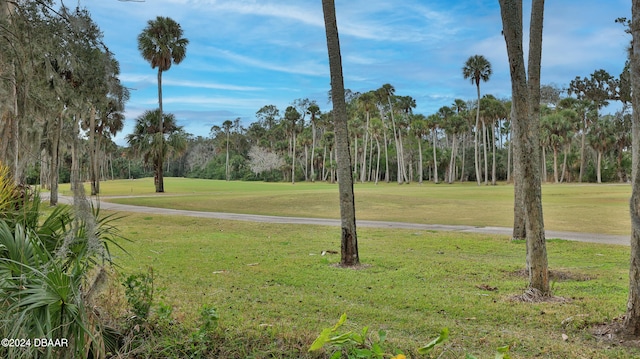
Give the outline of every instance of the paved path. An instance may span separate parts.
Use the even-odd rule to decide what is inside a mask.
[[[100,204],[101,209],[126,212],[174,215],[242,221],[289,224],[300,224],[334,226],[340,226],[340,220],[334,219],[270,216],[265,215],[243,214],[216,212],[193,211],[111,203],[103,200]],[[452,232],[471,233],[494,234],[509,236],[512,234],[512,228],[502,227],[480,227],[460,225],[445,225],[379,221],[357,220],[357,226],[362,227],[443,231]],[[571,232],[556,231],[546,230],[546,239],[560,239],[583,242],[623,245],[630,245],[630,236]],[[59,202],[64,203],[73,203],[73,198],[65,196],[59,196]],[[49,193],[42,193],[43,200]]]

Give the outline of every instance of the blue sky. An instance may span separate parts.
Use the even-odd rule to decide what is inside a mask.
[[[315,99],[323,110],[331,109],[326,99],[330,81],[321,0],[146,0],[138,3],[114,0],[79,0],[79,4],[89,10],[104,34],[104,41],[120,62],[122,83],[131,89],[131,99],[126,106],[126,128],[115,140],[125,146],[124,136],[130,132],[136,117],[146,110],[157,107],[157,74],[137,51],[137,37],[149,20],[159,16],[168,16],[180,23],[189,42],[186,59],[163,74],[163,103],[165,110],[174,114],[186,131],[195,135],[208,136],[211,126],[240,117],[245,125],[255,121],[255,114],[262,106],[274,104],[283,112],[293,100],[301,98]],[[393,84],[398,95],[411,96],[418,102],[415,112],[428,115],[457,98],[475,99],[475,87],[461,76],[461,68],[468,57],[477,54],[485,56],[492,64],[493,76],[480,86],[483,94],[490,93],[499,98],[510,97],[510,84],[504,40],[502,34],[498,0],[336,0],[336,6],[346,88],[362,92],[378,88],[385,83]],[[631,1],[613,0],[546,0],[543,46],[542,83],[566,87],[575,76],[587,76],[601,67],[616,77],[622,71],[630,38],[614,20],[619,17],[630,17]],[[531,3],[525,0],[525,20]],[[66,0],[66,6],[75,6],[77,1]]]

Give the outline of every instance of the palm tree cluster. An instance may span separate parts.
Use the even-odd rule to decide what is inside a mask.
[[[513,180],[513,155],[511,125],[511,101],[486,94],[475,100],[456,99],[448,106],[443,106],[434,113],[427,115],[414,112],[417,101],[410,96],[396,95],[393,85],[385,84],[380,88],[362,93],[346,91],[350,145],[355,180],[362,182],[395,181],[399,184],[426,180],[448,182],[475,180],[482,185]],[[266,105],[256,112],[256,121],[245,128],[239,119],[225,121],[222,127],[214,126],[208,138],[190,136],[184,155],[178,158],[175,174],[202,178],[297,181],[336,181],[336,152],[331,112],[321,112],[316,102],[306,99],[297,99],[282,113],[275,105]],[[607,94],[609,101],[622,101],[623,109],[614,114],[600,115],[594,102],[582,96],[563,96],[564,91],[554,85],[543,85],[540,109],[542,168],[542,181],[568,182],[585,180],[590,182],[613,181],[626,181],[630,173],[630,122],[629,103],[615,93]],[[261,167],[261,173],[252,173],[250,151],[253,146],[278,157],[275,167]],[[467,70],[468,62],[463,69],[463,77],[475,72]],[[481,81],[471,80],[474,86],[479,85]],[[568,92],[575,95],[571,85]]]
[[[1,1],[0,16],[0,46],[2,75],[0,79],[0,138],[0,160],[10,166],[16,183],[24,183],[30,172],[39,173],[39,183],[51,189],[51,204],[56,204],[61,163],[68,172],[67,181],[74,182],[81,178],[91,180],[91,194],[99,193],[100,174],[104,171],[112,148],[112,137],[123,128],[123,110],[129,94],[118,78],[119,66],[113,55],[103,43],[101,33],[86,10],[79,8],[71,10],[63,6],[54,11],[54,1]]]

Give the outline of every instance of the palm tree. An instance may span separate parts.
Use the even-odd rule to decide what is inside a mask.
[[[460,177],[460,182],[463,182],[465,177],[465,156],[466,150],[465,146],[466,142],[466,133],[470,131],[471,127],[470,125],[468,103],[461,99],[455,99],[451,107],[455,110],[457,116],[458,116],[463,120],[461,126],[462,139],[461,140],[461,148],[462,156],[461,160]]]
[[[316,136],[316,122],[317,118],[320,114],[320,109],[318,105],[313,101],[307,109],[307,112],[310,116],[310,122],[312,130],[311,161],[311,181],[314,182],[316,177],[314,169],[315,165],[315,158]]]
[[[367,168],[366,164],[367,146],[369,141],[370,125],[370,115],[375,106],[375,95],[373,91],[370,91],[363,94],[358,97],[358,104],[361,110],[365,112],[366,123],[365,134],[365,138],[363,156],[361,168],[366,169]],[[367,171],[362,169],[360,181],[363,182],[366,180]]]
[[[379,89],[375,91],[376,101],[376,106],[379,112],[379,118],[382,124],[382,131],[383,146],[385,154],[385,175],[384,179],[386,183],[389,183],[390,179],[389,156],[388,151],[389,145],[388,147],[387,131],[388,127],[387,122],[385,119],[385,110],[384,110],[386,106],[384,100],[380,96],[380,91]]]
[[[426,127],[430,129],[432,134],[432,141],[434,174],[434,183],[437,184],[439,183],[438,174],[438,167],[436,146],[437,138],[437,131],[441,118],[438,114],[432,114],[426,118]]]
[[[449,166],[448,181],[449,185],[455,181],[456,165],[456,159],[458,150],[457,147],[457,139],[458,135],[462,133],[467,128],[467,124],[465,118],[458,113],[455,113],[449,117],[445,120],[444,127],[445,131],[452,137],[451,156]]]
[[[612,132],[613,138],[612,143],[613,147],[612,149],[616,158],[616,170],[619,182],[622,183],[627,182],[628,176],[623,165],[623,157],[624,155],[632,145],[632,138],[631,133],[632,127],[631,118],[631,114],[619,109],[615,114],[612,120]]]
[[[169,70],[173,63],[178,64],[182,62],[186,56],[186,50],[189,40],[183,37],[183,32],[179,24],[170,18],[158,16],[155,20],[149,20],[147,26],[138,37],[138,48],[141,53],[143,58],[151,64],[152,69],[158,68],[157,80],[158,84],[159,118],[163,120],[162,89],[162,72]],[[160,170],[157,174],[156,188],[156,192],[164,192],[163,175],[163,160],[162,156],[157,156],[159,163],[155,166]],[[160,144],[164,141],[163,121],[160,120],[158,133]]]
[[[290,143],[290,148],[289,153],[291,157],[291,183],[295,185],[295,172],[296,150],[296,137],[298,130],[299,122],[301,119],[301,115],[298,111],[294,106],[289,106],[285,111],[284,120],[285,120],[284,124],[287,130],[291,134]]]
[[[175,154],[183,152],[186,148],[186,137],[181,126],[177,126],[174,114],[162,114],[163,120],[160,120],[160,111],[157,109],[153,111],[146,111],[136,119],[136,123],[133,132],[125,137],[127,141],[134,152],[142,157],[145,163],[152,163],[156,180],[162,169],[158,167],[171,152]],[[158,141],[160,137],[164,141]],[[160,133],[161,128],[164,133]],[[157,158],[162,156],[162,160]]]
[[[561,182],[558,172],[558,152],[570,142],[573,135],[572,131],[577,118],[575,111],[569,109],[565,109],[561,111],[552,113],[541,118],[541,130],[546,132],[548,135],[548,142],[553,151],[553,164],[554,182],[557,183]],[[563,172],[564,176],[564,169],[566,166],[566,159],[567,155],[565,150]]]
[[[410,96],[399,96],[396,103],[397,108],[404,114],[404,122],[398,120],[398,133],[400,149],[401,149],[402,172],[405,182],[408,183],[409,179],[406,173],[405,159],[404,152],[404,146],[402,136],[402,130],[406,128],[409,121],[409,117],[412,113],[414,108],[416,107],[416,103],[415,99]]]
[[[376,167],[375,174],[375,184],[377,185],[379,180],[380,162],[381,151],[380,144],[380,140],[384,131],[384,125],[380,119],[376,117],[373,117],[370,124],[372,138],[376,141],[377,155]]]
[[[419,184],[423,184],[423,163],[422,142],[423,138],[429,130],[428,123],[426,117],[422,114],[416,114],[411,116],[412,119],[410,124],[411,130],[417,139],[418,145],[418,180]]]
[[[230,120],[225,120],[222,125],[223,130],[224,129],[226,136],[226,151],[225,172],[225,178],[228,182],[230,179],[229,156],[229,139],[231,127],[233,126],[233,122]]]
[[[489,141],[491,142],[492,158],[492,185],[496,185],[496,141],[495,128],[494,124],[502,119],[507,117],[506,110],[503,102],[490,95],[485,95],[481,100],[481,106],[483,109],[481,112],[483,132],[483,143],[485,170],[485,184],[488,184],[488,165],[487,146],[489,145]],[[488,131],[491,131],[491,138],[488,138]]]
[[[406,181],[406,176],[404,175],[403,152],[401,137],[397,129],[394,113],[394,104],[397,99],[395,95],[395,89],[392,85],[387,83],[380,88],[376,90],[376,95],[378,96],[378,100],[381,104],[385,101],[387,102],[385,106],[388,106],[388,111],[392,126],[394,137],[394,141],[396,149],[397,167],[397,181],[399,185]]]
[[[602,177],[601,172],[603,155],[611,149],[615,144],[616,139],[613,126],[614,120],[614,116],[610,115],[606,115],[601,117],[591,125],[586,135],[588,141],[590,145],[596,152],[596,173],[597,183],[602,183]]]
[[[483,55],[475,55],[468,58],[462,70],[464,79],[470,79],[472,84],[475,84],[477,91],[477,103],[475,129],[475,164],[477,184],[480,185],[480,173],[478,153],[478,136],[480,113],[480,81],[487,82],[492,74],[491,64]]]
[[[339,185],[339,190],[342,234],[341,239],[341,266],[354,266],[359,264],[359,257],[357,243],[355,208],[353,185],[352,168],[349,147],[349,140],[347,122],[347,111],[345,99],[342,66],[334,0],[322,0],[330,68],[334,126],[336,139]]]

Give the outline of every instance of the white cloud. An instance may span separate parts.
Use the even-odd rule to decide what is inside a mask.
[[[225,108],[256,108],[256,110],[269,102],[269,99],[257,98],[220,97],[216,96],[208,96],[199,95],[195,96],[171,96],[163,97],[163,105],[186,105],[190,107],[194,106],[199,107],[206,107],[211,108],[221,106]],[[158,102],[157,98],[148,98],[137,101],[138,104],[143,105],[156,106]]]
[[[328,69],[323,65],[314,59],[309,59],[302,61],[289,61],[286,63],[277,63],[235,53],[227,50],[211,48],[211,51],[216,52],[219,56],[236,63],[245,65],[257,68],[287,73],[296,74],[315,76],[324,76],[328,75]]]
[[[162,82],[164,86],[170,86],[199,89],[211,89],[231,91],[261,91],[265,88],[252,86],[242,86],[230,84],[224,84],[212,82],[208,82],[192,81],[172,78],[168,79],[163,78]],[[124,74],[119,78],[125,83],[141,83],[157,85],[157,77],[152,75],[132,74]]]
[[[174,80],[172,79],[170,80],[163,81],[163,84],[170,86],[187,87],[191,88],[212,89],[224,90],[237,91],[260,91],[265,89],[260,87],[244,86],[240,86],[227,84],[223,84],[208,82],[203,82],[180,80]]]

